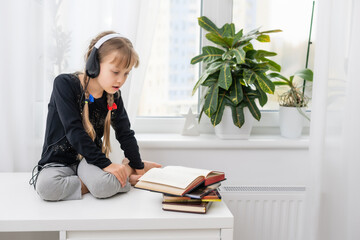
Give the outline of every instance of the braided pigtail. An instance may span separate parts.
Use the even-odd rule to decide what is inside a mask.
[[[96,132],[95,132],[94,128],[89,119],[89,100],[90,95],[86,88],[89,80],[91,79],[87,76],[86,75],[85,82],[85,102],[82,115],[82,121],[84,128],[87,133],[91,138],[94,142],[96,136]]]
[[[90,95],[88,91],[87,92],[87,88],[90,78],[90,77],[85,74],[84,77],[84,84],[85,98],[85,102],[82,113],[82,120],[83,126],[86,132],[91,138],[94,142],[96,136],[96,132],[95,132],[94,128],[89,119],[89,101]],[[80,160],[84,157],[80,154],[79,153],[77,157]]]
[[[102,152],[107,156],[105,157],[109,157],[109,153],[111,152],[110,135],[111,116],[111,109],[109,109],[105,119],[104,128],[104,135],[103,139]],[[107,94],[107,100],[108,106],[113,106],[114,102],[114,95],[112,94]]]

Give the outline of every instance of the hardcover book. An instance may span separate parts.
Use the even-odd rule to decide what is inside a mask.
[[[163,202],[212,202],[221,201],[221,196],[218,191],[217,189],[213,190],[209,193],[210,194],[204,196],[200,199],[196,199],[185,196],[181,197],[182,196],[175,196],[163,194]]]
[[[182,196],[196,188],[201,185],[207,186],[216,183],[225,179],[225,175],[223,172],[200,169],[195,168],[191,168],[179,166],[169,166],[162,168],[152,168],[141,177],[140,177],[138,182],[134,187],[142,189],[170,194],[171,195]]]
[[[185,194],[186,197],[189,197],[195,199],[202,199],[209,195],[212,192],[222,185],[220,183],[216,183],[208,186],[201,186],[195,189],[190,192]],[[217,190],[218,196],[220,196],[220,195]]]
[[[163,210],[172,211],[182,212],[197,213],[206,213],[210,207],[212,203],[213,202],[197,202],[193,203],[191,202],[179,203],[175,203],[163,202],[162,206]]]

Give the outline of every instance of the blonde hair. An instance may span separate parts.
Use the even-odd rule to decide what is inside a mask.
[[[127,38],[121,37],[117,37],[108,40],[104,42],[98,50],[98,55],[99,63],[101,63],[104,58],[115,51],[117,54],[113,61],[116,65],[121,66],[127,69],[131,67],[138,67],[139,63],[139,59],[138,55],[134,49],[132,43]],[[104,133],[102,147],[102,151],[108,158],[111,151],[110,138],[111,112],[111,110],[109,110],[106,116],[104,126]],[[90,121],[89,116],[89,110],[88,103],[86,100],[85,102],[82,114],[82,122],[85,130],[94,142],[96,135],[96,133],[93,126]],[[90,43],[89,47],[85,56],[85,61],[87,61],[89,56],[97,41],[104,36],[116,32],[112,31],[106,31],[101,33],[93,39]],[[89,99],[89,93],[87,89],[88,83],[89,85],[90,78],[84,70],[84,83],[85,99]],[[114,102],[114,95],[107,93],[107,105],[112,106]],[[83,157],[79,155],[79,160]]]

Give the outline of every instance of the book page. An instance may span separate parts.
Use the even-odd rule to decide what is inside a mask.
[[[152,182],[162,184],[176,187],[184,189],[195,180],[198,176],[205,176],[211,171],[199,169],[195,169],[178,166],[168,166],[164,168],[152,168],[138,180]]]
[[[211,171],[212,170],[200,169],[196,168],[192,168],[180,166],[167,166],[163,169],[169,172],[180,172],[188,176],[202,176],[206,177]]]

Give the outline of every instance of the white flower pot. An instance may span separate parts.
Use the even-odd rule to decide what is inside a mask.
[[[234,125],[232,117],[231,107],[225,106],[225,107],[223,115],[221,122],[217,125],[215,127],[215,135],[222,139],[248,139],[250,135],[253,125],[254,119],[250,112],[248,108],[244,108],[245,121],[244,125],[240,128]]]
[[[305,118],[299,111],[296,107],[286,107],[280,106],[279,110],[280,128],[281,136],[288,138],[299,138],[301,135],[305,119]],[[305,113],[305,108],[300,108],[301,111]]]

